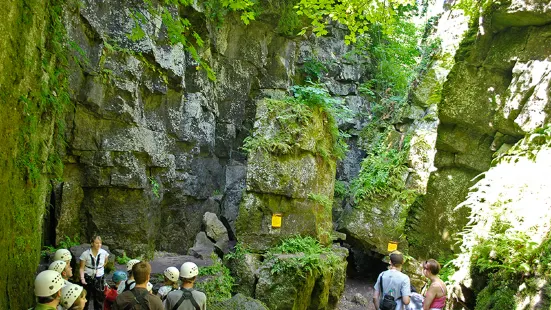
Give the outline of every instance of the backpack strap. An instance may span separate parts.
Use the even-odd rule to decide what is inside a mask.
[[[182,296],[172,309],[173,310],[177,310],[178,308],[185,299],[189,299],[196,310],[200,310],[200,307],[195,300],[192,293],[195,290],[190,290],[183,288],[182,289]]]
[[[381,289],[381,293],[384,297],[383,283],[381,282],[383,281],[382,276],[382,272],[379,278],[379,281]]]
[[[123,310],[129,310],[133,308],[136,304],[142,305],[142,309],[148,309],[147,304],[146,295],[148,294],[147,290],[143,293],[139,294],[135,289],[131,289],[133,290],[130,290],[134,296],[134,300],[125,306]]]

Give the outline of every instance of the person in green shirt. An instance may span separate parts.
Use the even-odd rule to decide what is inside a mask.
[[[61,289],[64,285],[64,281],[60,273],[56,271],[52,270],[45,270],[38,274],[35,280],[35,295],[37,296],[38,302],[34,310],[56,310],[56,307],[59,305],[61,296]]]

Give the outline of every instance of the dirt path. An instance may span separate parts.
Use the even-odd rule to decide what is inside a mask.
[[[347,278],[345,284],[345,290],[337,306],[337,310],[359,310],[374,309],[372,302],[373,293],[373,289],[374,283],[365,279]]]

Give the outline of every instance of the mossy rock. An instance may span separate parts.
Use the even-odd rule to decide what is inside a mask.
[[[275,259],[265,260],[259,271],[259,277],[255,293],[257,298],[263,302],[272,310],[283,309],[301,310],[312,309],[334,309],[344,290],[344,284],[346,276],[347,257],[348,253],[346,249],[337,247],[333,249],[333,254],[336,254],[338,258],[335,265],[322,265],[319,269],[315,268],[309,271],[303,269],[302,271],[291,269],[274,273],[273,271]],[[277,255],[277,259],[281,261],[289,260],[291,264],[294,259],[300,258],[302,254],[289,254]],[[318,258],[323,260],[327,259],[323,255]]]
[[[322,243],[328,245],[331,241],[330,234],[332,226],[331,209],[324,206],[317,202],[310,199],[294,199],[278,195],[251,192],[244,195],[240,208],[236,224],[236,228],[238,240],[249,248],[254,251],[263,251],[275,246],[283,239],[297,234],[304,236],[308,235],[314,237]],[[275,213],[282,213],[282,223],[280,228],[272,228],[272,215]]]

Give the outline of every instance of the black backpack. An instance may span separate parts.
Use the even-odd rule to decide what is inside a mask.
[[[182,295],[182,296],[172,309],[173,310],[177,310],[183,301],[187,299],[191,301],[192,304],[196,310],[200,310],[200,307],[195,300],[192,293],[195,290],[190,290],[183,288],[181,290],[183,294]]]
[[[381,292],[383,295],[383,297],[379,305],[380,310],[395,310],[397,305],[396,301],[392,295],[384,294],[383,285],[383,280],[382,273],[379,280],[380,282]]]

